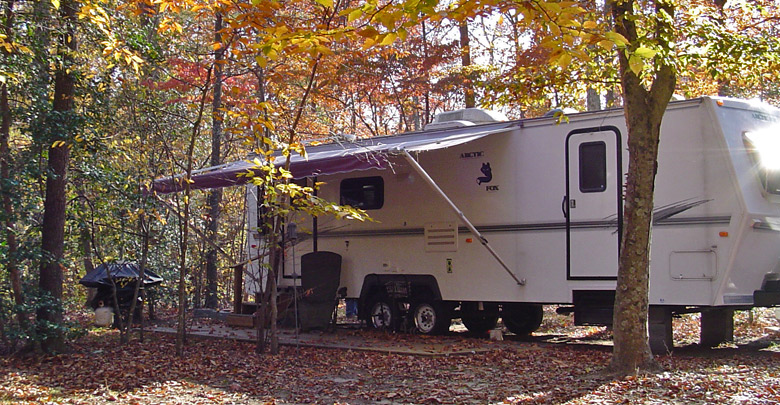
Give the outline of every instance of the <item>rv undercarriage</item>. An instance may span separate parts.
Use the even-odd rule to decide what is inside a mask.
[[[442,300],[435,278],[429,275],[383,275],[371,274],[366,277],[360,297],[359,316],[370,327],[376,329],[436,335],[446,333],[449,329],[452,319],[460,318],[469,332],[475,335],[483,335],[496,327],[500,318],[508,331],[518,335],[526,335],[538,330],[543,318],[542,304],[505,302],[449,301]],[[733,311],[751,307],[700,307],[651,305],[648,314],[648,330],[652,352],[659,354],[667,353],[673,348],[672,321],[674,317],[687,313],[701,313],[701,332],[700,345],[710,348],[733,339]],[[574,314],[575,325],[594,325],[611,326],[614,302],[614,291],[575,291],[573,295],[574,306],[561,306],[556,311],[561,314]]]
[[[430,275],[386,275],[370,274],[365,277],[359,300],[359,318],[365,320],[368,326],[377,329],[412,332],[424,334],[442,334],[448,331],[453,318],[460,318],[471,333],[481,335],[496,327],[499,318],[503,319],[504,324],[510,332],[520,335],[527,335],[538,329],[541,324],[543,316],[543,309],[541,304],[498,302],[446,301],[442,299],[436,279]]]

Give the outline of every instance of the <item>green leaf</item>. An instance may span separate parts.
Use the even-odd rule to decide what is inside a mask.
[[[635,54],[645,59],[650,59],[654,57],[657,52],[658,51],[642,46],[640,46],[637,50],[636,48]]]
[[[355,9],[348,14],[348,22],[351,22],[359,18],[363,15],[363,11],[360,9]]]
[[[636,54],[632,54],[629,58],[629,66],[632,72],[637,76],[639,76],[641,72],[644,67],[644,62],[642,58]]]

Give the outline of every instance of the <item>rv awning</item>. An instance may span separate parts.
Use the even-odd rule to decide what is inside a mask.
[[[421,152],[446,148],[470,142],[492,134],[506,131],[514,125],[510,121],[501,123],[425,132],[419,132],[393,136],[363,139],[352,143],[334,143],[307,148],[307,158],[297,155],[291,157],[290,170],[294,178],[300,178],[373,169],[385,169],[390,167],[389,155],[400,151]],[[190,189],[201,189],[218,188],[239,185],[249,182],[252,174],[258,169],[251,156],[246,160],[234,162],[193,172]],[[169,193],[183,190],[182,183],[182,174],[176,176],[154,180],[153,190],[159,193]],[[285,158],[279,155],[274,162],[278,166],[284,165]]]

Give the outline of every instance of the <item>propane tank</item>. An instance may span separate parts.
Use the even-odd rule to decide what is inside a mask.
[[[101,302],[99,307],[95,309],[95,325],[103,327],[107,327],[111,325],[113,321],[113,309],[110,307],[103,306]]]

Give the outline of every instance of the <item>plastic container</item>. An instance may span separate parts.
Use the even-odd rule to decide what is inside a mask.
[[[96,308],[95,311],[95,324],[98,326],[106,327],[110,326],[113,322],[113,316],[114,316],[112,308],[103,306]]]

